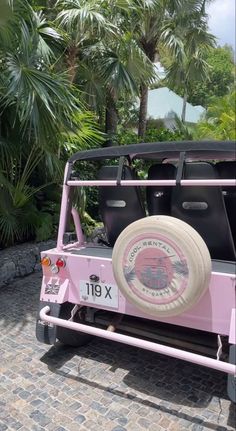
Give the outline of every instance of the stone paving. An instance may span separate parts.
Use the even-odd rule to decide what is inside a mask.
[[[235,429],[235,412],[234,407],[227,398],[226,389],[226,378],[223,374],[145,351],[95,338],[88,346],[77,349],[67,348],[60,345],[53,347],[39,344],[35,338],[35,320],[41,281],[40,274],[33,274],[0,289],[0,431],[10,430],[33,431],[143,431],[179,431],[186,430],[199,431],[206,430],[223,431]]]

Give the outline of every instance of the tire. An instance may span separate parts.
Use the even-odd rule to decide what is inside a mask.
[[[57,331],[56,336],[59,341],[65,345],[71,346],[74,347],[78,347],[83,346],[89,343],[93,337],[90,335],[73,330],[57,326]],[[63,304],[62,304],[59,317],[60,318],[67,320],[69,320],[71,316],[71,312],[75,305],[68,302],[67,302]],[[79,323],[83,323],[79,317],[78,313],[76,313],[74,317],[73,321]]]
[[[137,221],[129,225],[119,236],[114,246],[112,260],[114,277],[121,291],[130,303],[149,315],[157,317],[168,317],[178,315],[193,307],[199,300],[208,288],[211,274],[211,259],[207,246],[202,238],[190,225],[176,218],[167,216],[152,216]]]

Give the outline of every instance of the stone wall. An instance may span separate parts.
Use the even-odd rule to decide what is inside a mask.
[[[41,271],[40,258],[40,252],[46,250],[56,247],[56,241],[51,240],[46,242],[36,243],[27,243],[11,247],[0,251],[0,288],[5,285],[9,283],[13,280],[18,277],[22,277],[37,271]]]

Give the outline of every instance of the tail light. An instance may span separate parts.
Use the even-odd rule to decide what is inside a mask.
[[[64,262],[66,261],[62,258],[58,258],[56,262],[56,266],[59,268],[64,268],[66,263]]]
[[[44,266],[50,266],[51,265],[51,261],[49,257],[48,256],[44,256],[41,261],[41,264]]]

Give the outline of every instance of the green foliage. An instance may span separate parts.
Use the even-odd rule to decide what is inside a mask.
[[[183,140],[187,139],[188,140],[193,138],[189,130],[187,135],[187,132],[182,125],[181,128],[176,128],[175,130],[171,130],[164,128],[148,128],[143,138],[138,137],[137,133],[131,130],[123,130],[118,133],[117,138],[117,144],[124,145],[133,144],[143,142],[157,142],[172,141]]]
[[[189,14],[188,20],[183,27],[182,31],[183,49],[181,55],[175,55],[167,68],[166,80],[169,87],[182,93],[184,97],[181,119],[184,123],[186,114],[186,103],[188,99],[188,96],[194,83],[208,82],[209,76],[209,65],[206,60],[207,53],[215,44],[215,37],[208,32],[206,18],[205,14],[204,14],[201,9]]]
[[[1,16],[0,41],[0,247],[31,239],[42,240],[53,236],[58,221],[60,194],[49,197],[49,183],[61,183],[65,161],[71,153],[103,142],[103,137],[96,126],[96,119],[91,113],[81,110],[78,91],[70,85],[66,72],[61,66],[61,53],[64,48],[61,33],[46,20],[41,11],[35,12],[28,1],[12,1],[9,9],[6,1],[5,14]],[[58,189],[56,184],[53,188]],[[60,65],[60,70],[56,67]]]
[[[16,147],[12,145],[7,148],[7,152],[3,152],[4,157],[0,161],[0,246],[9,245],[29,239],[38,236],[37,229],[45,230],[45,226],[42,222],[42,215],[37,207],[36,196],[41,193],[46,186],[46,184],[35,187],[30,180],[34,172],[42,159],[42,152],[38,147],[33,147],[28,155],[21,146]],[[5,150],[4,145],[4,141],[0,141],[3,145],[0,145],[0,148]],[[47,233],[51,225],[47,220]]]
[[[38,223],[36,225],[36,241],[44,241],[52,237],[53,231],[53,219],[52,215],[46,212],[40,212],[38,219]]]
[[[37,236],[37,231],[42,226],[47,227],[47,232],[50,227],[48,220],[46,224],[42,223],[42,214],[37,209],[34,198],[35,190],[26,185],[24,188],[13,187],[10,183],[5,182],[5,184],[2,184],[0,190],[0,247],[14,244],[16,242],[21,242],[33,237]],[[51,236],[52,232],[50,234],[45,236],[45,233],[43,239],[46,239]]]
[[[150,129],[161,129],[165,128],[164,121],[161,119],[157,119],[149,118],[147,121],[147,130]]]
[[[136,101],[141,87],[152,85],[154,78],[153,63],[158,55],[161,60],[168,52],[171,77],[180,90],[187,88],[193,99],[200,95],[223,94],[231,83],[232,62],[229,58],[229,51],[212,51],[204,56],[213,37],[207,33],[205,0],[62,0],[0,0],[0,157],[0,247],[29,239],[43,240],[54,235],[58,224],[61,190],[59,185],[62,181],[65,162],[72,153],[103,145],[105,139],[115,136],[114,143],[121,144],[191,139],[192,132],[176,118],[177,130],[166,130],[160,120],[149,120],[146,133],[141,141],[133,131],[123,130],[128,127],[137,128],[138,116]],[[92,188],[79,191],[75,198],[84,226],[95,227],[90,215],[97,219],[97,191]],[[215,118],[207,118],[208,129],[213,122],[219,136],[232,136],[232,111],[228,104],[223,113],[214,112]],[[207,93],[204,86],[199,88],[199,76],[205,76],[209,64],[213,67],[210,71],[212,89]],[[93,179],[97,171],[89,165],[80,167],[80,175]],[[115,137],[117,122],[120,130]],[[105,122],[107,135],[102,132]]]
[[[7,0],[0,0],[0,8],[1,12],[0,17],[0,27],[2,28],[6,26],[7,25],[7,21],[11,18],[12,14],[12,10],[10,4],[11,3]]]
[[[95,228],[98,226],[98,222],[93,219],[87,212],[84,212],[83,216],[81,220],[82,228],[84,233],[86,237],[86,238],[90,237]]]
[[[222,47],[212,48],[206,57],[206,62],[210,65],[209,72],[209,78],[207,81],[197,82],[193,83],[189,95],[189,100],[191,104],[197,105],[201,105],[207,107],[211,101],[211,97],[218,97],[226,95],[229,91],[234,81],[234,75],[235,67],[232,48],[227,46]]]
[[[206,79],[199,79],[193,80],[189,86],[188,101],[194,105],[200,105],[207,107],[210,103],[212,97],[218,97],[226,95],[229,91],[234,81],[234,76],[235,68],[233,51],[231,47],[226,45],[227,46],[212,48],[203,54],[203,60],[207,63],[208,67],[207,75]],[[161,49],[161,57],[163,66],[168,70],[172,63],[170,53],[163,46]],[[177,88],[174,81],[168,83],[170,88],[174,90]],[[183,96],[184,94],[184,87],[180,86],[178,89],[178,93]]]
[[[89,149],[103,144],[105,140],[105,134],[100,131],[96,123],[96,118],[93,112],[86,111],[82,112],[80,111],[76,111],[73,116],[73,121],[75,125],[74,131],[68,132],[63,135],[64,139],[60,141],[63,148],[66,152],[67,157],[71,156],[71,155],[77,151]]]
[[[102,8],[102,2],[94,0],[60,0],[56,3],[60,11],[57,17],[57,19],[63,27],[65,27],[69,33],[75,32],[76,42],[78,45],[86,39],[90,39],[92,36],[97,38],[97,35],[102,33],[104,30],[114,32],[115,27],[105,18]]]
[[[235,108],[236,93],[235,90],[223,97],[217,97],[213,99],[209,107],[208,107],[205,120],[204,120],[197,124],[196,131],[196,138],[201,139],[231,140],[235,140],[236,135]]]

